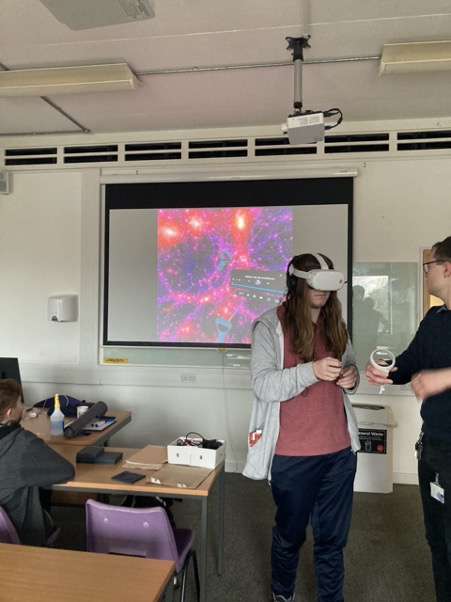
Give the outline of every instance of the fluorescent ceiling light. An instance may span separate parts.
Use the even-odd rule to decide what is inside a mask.
[[[85,29],[131,23],[154,18],[155,14],[153,0],[40,0],[43,5],[62,23],[66,25],[71,29],[76,31]]]
[[[0,71],[0,97],[37,96],[47,96],[67,94],[105,92],[134,89],[137,81],[136,77],[126,63],[68,67],[56,68],[47,68]]]
[[[388,44],[384,45],[380,61],[379,74],[439,71],[444,71],[451,70],[451,41],[435,41],[430,42],[420,42],[410,43]]]

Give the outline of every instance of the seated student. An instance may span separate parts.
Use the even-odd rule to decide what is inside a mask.
[[[39,488],[47,488],[56,483],[63,483],[74,477],[74,466],[52,449],[40,438],[20,426],[23,411],[20,385],[14,379],[2,379],[0,383],[0,504],[8,514],[18,533],[22,544],[39,546],[44,545],[48,537],[55,527],[50,517],[41,505]]]

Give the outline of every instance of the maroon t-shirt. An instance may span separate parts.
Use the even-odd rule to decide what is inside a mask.
[[[350,446],[350,439],[343,401],[343,390],[334,382],[322,380],[305,389],[298,395],[280,404],[280,430],[275,450],[276,454],[291,456],[304,456],[321,455],[339,451]],[[323,319],[321,314],[314,328],[314,360],[333,356],[331,352],[327,350],[320,334],[319,321]],[[304,361],[293,353],[288,336],[284,333],[284,368],[290,368]]]

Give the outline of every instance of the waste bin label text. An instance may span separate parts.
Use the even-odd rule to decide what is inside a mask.
[[[387,431],[385,430],[359,429],[359,436],[361,447],[360,453],[387,454]]]

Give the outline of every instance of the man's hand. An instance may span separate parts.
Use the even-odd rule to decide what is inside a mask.
[[[377,369],[369,362],[367,362],[365,371],[367,380],[370,384],[378,385],[393,384],[393,380],[389,379],[387,373],[381,370]],[[391,370],[394,371],[398,369],[396,367]],[[382,367],[386,362],[381,362]]]
[[[451,388],[451,368],[444,368],[446,369],[428,370],[422,370],[413,377],[411,384],[413,390],[417,398],[421,400],[424,400],[429,397],[443,392]]]

